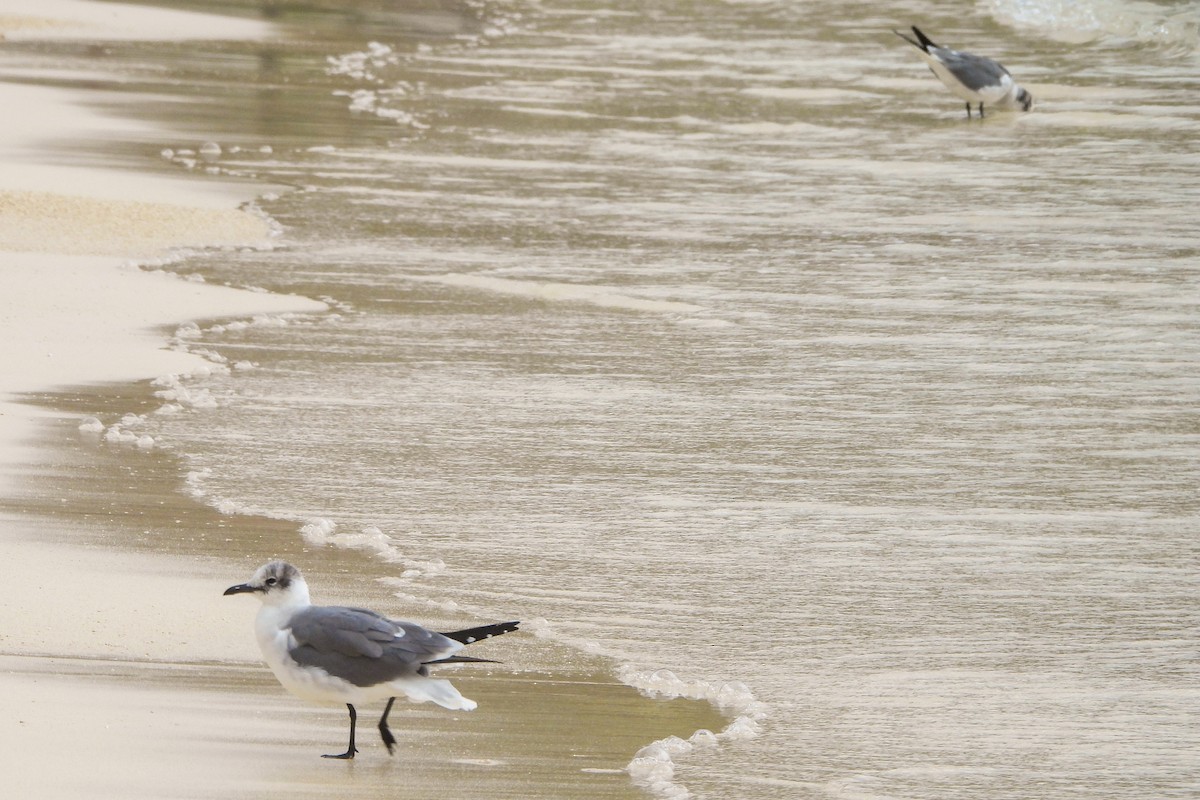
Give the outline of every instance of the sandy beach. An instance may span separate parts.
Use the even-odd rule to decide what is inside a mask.
[[[172,458],[150,455],[135,460],[136,491],[120,481],[96,482],[113,464],[96,462],[94,448],[84,443],[36,451],[42,455],[24,465],[34,476],[0,504],[6,576],[0,602],[7,623],[0,658],[0,690],[10,711],[0,728],[7,787],[37,797],[202,798],[251,791],[359,798],[426,796],[449,788],[479,796],[516,798],[639,797],[623,767],[648,738],[681,735],[721,722],[705,704],[683,701],[652,703],[614,680],[602,660],[582,658],[568,674],[522,669],[521,662],[536,659],[537,642],[505,650],[507,664],[459,672],[454,682],[481,706],[469,715],[407,704],[392,715],[400,750],[389,758],[369,726],[360,727],[360,756],[355,762],[331,762],[317,757],[344,744],[344,715],[337,709],[314,708],[286,695],[261,663],[249,631],[256,604],[220,597],[220,589],[248,558],[214,556],[236,526],[239,536],[296,561],[315,557],[287,539],[295,526],[266,519],[231,519],[180,498]],[[387,606],[386,591],[364,598],[360,581],[345,577],[337,600]],[[44,441],[70,442],[70,420],[43,421]],[[65,483],[89,487],[66,498],[53,493]],[[597,735],[623,719],[622,735]],[[129,408],[130,397],[118,395],[107,399]],[[73,762],[70,771],[56,767],[63,757]]]
[[[987,2],[965,11],[948,3],[614,3],[609,0],[343,0],[302,4],[247,0],[128,6],[103,0],[0,0],[0,698],[0,787],[33,798],[208,798],[272,792],[298,797],[739,800],[920,797],[926,800],[1134,800],[1195,795],[1200,740],[1195,548],[1200,284],[1195,220],[1200,10],[1175,4]],[[359,707],[358,759],[321,759],[346,748],[346,707],[311,707],[276,684],[254,642],[255,599],[221,594],[273,557],[302,568],[316,603],[364,606],[441,631],[521,619],[521,631],[472,646],[469,654],[499,662],[439,666],[477,711],[398,703],[389,717],[399,748],[389,757],[375,727],[383,706]],[[1032,109],[971,115],[894,32],[916,26],[942,44],[998,60],[1036,97]]]
[[[389,758],[368,724],[360,727],[360,758],[346,764],[317,757],[344,745],[345,719],[341,710],[310,706],[286,694],[262,664],[250,630],[257,603],[219,595],[224,586],[245,577],[265,552],[301,563],[318,561],[335,582],[322,587],[320,600],[395,608],[384,587],[354,577],[356,554],[306,548],[291,522],[221,514],[180,495],[179,464],[171,454],[96,447],[95,435],[77,433],[77,417],[48,414],[32,424],[36,443],[21,466],[23,476],[0,501],[6,574],[0,602],[7,623],[0,655],[0,690],[13,710],[0,726],[8,786],[41,797],[201,798],[246,791],[286,791],[300,797],[353,797],[427,796],[450,787],[480,796],[506,798],[632,798],[643,796],[625,771],[631,755],[654,739],[719,728],[723,720],[706,704],[689,701],[652,702],[613,678],[608,661],[577,654],[569,670],[541,670],[549,644],[531,636],[491,650],[504,664],[457,671],[453,680],[481,708],[468,714],[409,704],[398,707],[391,720],[400,742],[396,756]],[[31,399],[67,413],[86,406],[106,418],[150,408],[158,402],[142,383],[34,394]],[[54,768],[63,756],[73,759],[72,771]]]
[[[79,430],[82,420],[96,415],[108,426],[126,414],[154,413],[155,378],[223,367],[169,345],[175,325],[194,320],[324,312],[323,302],[190,281],[142,267],[186,248],[268,247],[272,230],[265,220],[239,207],[263,188],[199,175],[176,178],[66,163],[54,145],[69,133],[100,145],[129,132],[134,123],[102,117],[87,107],[87,91],[0,81],[0,104],[14,123],[0,128],[0,339],[0,511],[5,533],[0,539],[0,615],[0,690],[7,712],[0,721],[0,762],[8,792],[37,798],[202,797],[285,791],[296,797],[422,796],[443,792],[485,797],[638,797],[624,768],[633,752],[655,738],[721,724],[708,706],[692,702],[651,703],[613,679],[604,663],[583,658],[572,675],[547,674],[511,665],[464,674],[458,684],[481,705],[471,716],[412,706],[392,722],[401,740],[401,754],[391,760],[373,740],[355,764],[331,764],[316,755],[342,745],[344,718],[340,710],[311,708],[284,694],[261,663],[250,630],[256,603],[223,600],[221,589],[244,578],[265,554],[304,559],[295,523],[221,515],[183,495],[179,462],[151,440],[100,448],[98,434]],[[265,23],[110,4],[5,2],[0,3],[0,34],[8,41],[218,38],[251,38],[275,35]],[[387,592],[345,579],[322,599],[385,604]],[[632,719],[621,736],[593,737],[583,720]]]
[[[8,790],[41,797],[161,796],[165,786],[171,796],[209,796],[214,778],[230,789],[255,761],[252,751],[220,746],[222,719],[246,700],[228,688],[261,677],[247,669],[238,681],[181,663],[222,653],[249,660],[248,640],[232,634],[209,600],[219,579],[213,565],[124,552],[118,547],[80,546],[70,521],[33,515],[11,495],[39,461],[45,425],[78,426],[78,420],[30,402],[30,394],[63,386],[138,381],[210,368],[202,359],[168,348],[164,332],[182,321],[197,318],[321,310],[322,304],[299,297],[286,298],[188,282],[140,269],[133,260],[165,256],[175,247],[265,246],[270,231],[264,221],[237,208],[254,194],[250,187],[150,177],[122,171],[69,167],[53,161],[46,151],[57,137],[84,132],[93,137],[121,135],[125,123],[98,117],[84,109],[85,93],[0,82],[0,99],[11,121],[0,133],[0,253],[4,284],[0,328],[5,344],[0,360],[0,479],[7,497],[0,551],[5,566],[0,601],[6,623],[0,642],[0,689],[9,710],[0,726]],[[153,38],[182,36],[188,16],[86,3],[8,3],[0,7],[0,30],[8,40],[46,36],[100,39],[113,35]],[[178,640],[180,627],[188,629],[187,644]],[[193,749],[207,757],[178,758]],[[56,766],[65,757],[73,764],[68,771]],[[211,32],[227,21],[208,19]]]

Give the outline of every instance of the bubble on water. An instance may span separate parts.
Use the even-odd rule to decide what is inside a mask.
[[[207,162],[214,162],[220,158],[223,152],[221,147],[218,143],[210,141],[200,146],[199,151],[201,158]]]
[[[761,734],[761,728],[757,721],[748,717],[740,717],[729,724],[722,733],[722,736],[731,740],[742,740],[755,738]]]
[[[645,747],[637,753],[627,766],[627,771],[635,784],[657,797],[673,800],[684,800],[692,794],[684,787],[675,782],[675,763],[672,756],[680,752],[677,743],[691,747],[677,737],[668,737]]]
[[[324,546],[335,531],[337,526],[335,522],[326,518],[314,518],[306,521],[301,527],[300,533],[306,542],[315,545]]]
[[[216,400],[207,389],[199,387],[189,387],[182,384],[177,377],[172,376],[173,382],[169,384],[170,388],[162,389],[154,393],[156,397],[165,401],[169,404],[173,404],[183,408],[202,409],[210,409],[217,408],[218,404]]]
[[[137,443],[139,438],[137,434],[124,429],[119,423],[108,428],[104,435],[104,441],[110,444],[125,445],[133,445]]]
[[[175,338],[194,338],[201,336],[201,328],[194,322],[187,322],[177,328],[175,332]]]

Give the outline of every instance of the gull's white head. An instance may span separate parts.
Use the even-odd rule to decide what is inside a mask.
[[[255,593],[265,605],[278,606],[300,606],[309,604],[309,592],[306,582],[298,569],[290,564],[281,560],[275,560],[261,566],[255,573],[249,582],[232,586],[225,590],[224,596],[243,593]]]

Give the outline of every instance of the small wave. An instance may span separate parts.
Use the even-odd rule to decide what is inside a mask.
[[[368,43],[366,49],[336,56],[327,56],[326,74],[332,76],[343,76],[359,81],[374,83],[380,83],[384,80],[379,73],[387,68],[399,65],[402,58],[393,48],[383,43],[373,41]]]
[[[702,728],[686,739],[670,736],[652,743],[639,750],[626,768],[634,783],[658,797],[679,800],[691,797],[691,793],[675,780],[676,758],[700,750],[718,747],[722,742],[754,738],[760,734],[762,721],[769,715],[768,706],[755,698],[749,687],[740,682],[717,683],[706,681],[685,681],[668,670],[642,671],[631,665],[624,665],[617,674],[621,681],[652,697],[681,698],[706,701],[733,719],[719,734]]]
[[[102,421],[95,417],[87,417],[78,425],[78,430],[95,442],[102,441],[109,445],[118,445],[131,446],[143,451],[154,449],[158,443],[152,436],[132,430],[142,426],[146,420],[145,415],[126,413],[119,422],[106,427]]]
[[[665,669],[646,671],[626,663],[617,670],[617,679],[646,696],[659,699],[686,699],[707,702],[731,720],[721,731],[698,729],[685,739],[674,735],[649,743],[636,752],[624,770],[635,784],[660,799],[685,800],[693,794],[676,779],[677,758],[706,750],[713,750],[728,742],[757,738],[770,711],[743,682],[688,681]],[[385,562],[403,564],[401,575],[378,578],[379,582],[392,588],[394,596],[408,603],[421,604],[449,613],[469,612],[482,617],[484,610],[462,607],[457,601],[437,601],[426,594],[410,593],[416,580],[445,572],[448,566],[440,559],[420,560],[403,555],[397,540],[375,525],[352,531],[341,531],[338,523],[326,517],[300,518],[211,496],[204,486],[213,470],[204,467],[187,472],[184,484],[189,495],[226,515],[252,515],[300,522],[299,533],[310,547],[332,547],[365,552]],[[522,629],[541,639],[552,640],[587,653],[615,658],[623,658],[598,642],[560,635],[545,618],[527,619]],[[86,419],[80,430],[87,432],[97,427]]]
[[[393,586],[404,586],[415,578],[433,576],[446,571],[446,563],[440,559],[423,560],[410,558],[403,554],[396,540],[376,526],[369,525],[352,532],[337,532],[338,524],[327,518],[312,518],[304,521],[300,529],[301,536],[309,545],[326,546],[367,552],[388,563],[401,564],[404,568],[400,576],[380,579]]]
[[[605,287],[577,284],[518,280],[457,273],[436,276],[408,276],[412,280],[439,283],[446,285],[525,297],[553,302],[579,302],[604,307],[638,311],[679,314],[691,314],[707,310],[700,306],[681,302],[650,299],[624,294]]]
[[[503,760],[487,758],[452,758],[449,762],[468,766],[489,767],[503,766],[509,763]]]
[[[397,89],[385,90],[358,89],[351,91],[337,91],[334,95],[350,98],[349,109],[352,113],[372,114],[382,119],[388,119],[400,125],[404,125],[419,130],[431,127],[410,112],[396,108],[390,104],[393,97],[403,96],[403,92]]]
[[[392,78],[410,59],[428,56],[434,49],[430,43],[421,42],[412,53],[399,51],[386,43],[370,40],[364,50],[326,57],[326,74],[332,77],[344,77],[356,83],[363,83],[382,88],[372,90],[336,91],[333,95],[350,97],[350,112],[368,113],[420,131],[430,126],[411,113],[393,106],[392,101],[418,92],[417,87],[406,81]],[[512,35],[520,31],[524,13],[514,4],[468,0],[466,8],[476,19],[477,29],[475,33],[459,33],[447,47],[454,49],[478,47]]]
[[[334,91],[334,96],[349,98],[348,110],[355,114],[368,114],[419,130],[430,127],[413,113],[396,105],[419,93],[417,87],[407,81],[397,80],[392,76],[407,58],[387,44],[371,41],[365,50],[327,57],[326,74],[332,77],[344,77],[361,84],[368,84],[371,88],[359,88]]]
[[[154,391],[154,396],[164,401],[164,405],[176,408],[207,409],[216,409],[219,404],[207,388],[186,386],[180,376],[170,375],[156,379],[152,385],[164,387]]]
[[[988,0],[983,5],[998,22],[1015,27],[1036,30],[1039,34],[1058,41],[1076,44],[1104,40],[1124,40],[1194,50],[1200,42],[1200,7],[1190,3],[1179,8],[1170,8],[1148,2],[1130,3],[1119,0]]]

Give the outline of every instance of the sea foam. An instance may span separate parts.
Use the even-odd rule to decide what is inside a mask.
[[[590,285],[555,282],[520,280],[473,274],[450,273],[436,276],[408,276],[410,280],[438,283],[450,286],[524,297],[550,302],[575,302],[634,311],[674,314],[692,314],[707,310],[700,306],[683,302],[655,299],[631,295],[607,287]]]
[[[446,570],[446,563],[440,559],[421,560],[408,557],[402,552],[398,541],[377,526],[369,525],[352,532],[338,532],[339,524],[327,518],[312,518],[305,520],[299,531],[306,542],[315,546],[329,546],[368,552],[386,562],[403,565],[404,569],[399,577],[383,578],[384,582],[394,585],[405,585],[414,578],[436,575]]]
[[[676,759],[702,749],[715,748],[723,742],[748,739],[760,735],[762,722],[770,715],[768,706],[755,698],[753,692],[743,682],[686,681],[671,671],[663,669],[648,672],[626,664],[618,672],[619,679],[649,696],[672,699],[681,698],[706,701],[731,718],[731,722],[718,734],[706,729],[697,730],[686,740],[676,736],[670,736],[643,747],[628,764],[627,769],[634,783],[656,796],[670,800],[683,800],[692,796],[688,789],[676,781]]]

